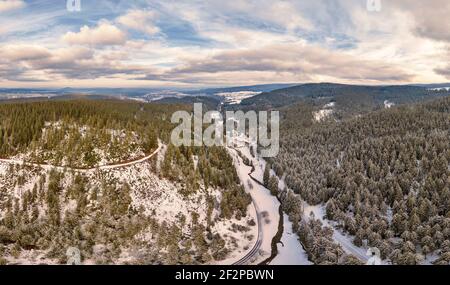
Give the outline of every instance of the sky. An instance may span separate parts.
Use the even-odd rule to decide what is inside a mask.
[[[236,0],[229,1],[219,0],[149,0],[145,1],[119,0],[80,0],[80,12],[67,8],[66,0],[0,0],[0,88],[65,87],[198,87],[229,86],[280,83],[330,82],[373,85],[380,84],[435,83],[450,82],[450,0]],[[367,8],[367,1],[381,1],[373,5]]]

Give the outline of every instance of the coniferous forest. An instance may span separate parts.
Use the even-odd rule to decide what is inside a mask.
[[[231,159],[226,150],[216,147],[175,147],[168,141],[174,125],[169,122],[172,113],[179,110],[190,110],[191,106],[176,104],[143,104],[130,101],[108,100],[81,100],[80,99],[30,102],[5,102],[0,105],[0,159],[24,160],[23,164],[0,163],[0,264],[66,263],[68,247],[78,247],[86,264],[202,264],[223,260],[239,246],[229,235],[237,229],[251,241],[248,224],[254,224],[246,212],[251,199],[241,186]],[[155,151],[159,147],[160,151],[147,161],[120,168],[102,169],[97,167],[136,160]]]
[[[333,222],[337,229],[352,236],[353,245],[376,247],[380,249],[382,258],[391,260],[395,264],[421,264],[431,257],[434,264],[448,264],[450,256],[450,97],[435,101],[399,106],[356,116],[341,121],[331,118],[322,122],[314,122],[313,113],[314,108],[304,102],[284,109],[281,134],[281,150],[279,155],[270,163],[277,176],[285,178],[286,186],[310,205],[322,205],[325,209],[324,218]],[[308,235],[319,230],[313,219],[301,221],[301,213],[295,205],[301,206],[297,196],[283,192],[286,211],[290,213],[296,230],[312,257],[326,263],[337,263],[337,257],[315,256],[313,251],[322,238],[331,235],[326,232]]]

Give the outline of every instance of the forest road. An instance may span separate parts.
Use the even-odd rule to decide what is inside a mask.
[[[38,167],[41,167],[47,170],[51,170],[54,169],[62,171],[67,170],[72,170],[79,173],[85,173],[92,172],[98,170],[107,170],[121,168],[141,163],[148,160],[158,153],[162,149],[162,145],[160,142],[157,149],[149,155],[139,159],[127,162],[107,165],[99,166],[92,168],[76,168],[60,166],[55,165],[47,164],[32,163],[20,160],[8,159],[0,159],[0,162],[11,164],[26,165]]]
[[[232,265],[244,265],[248,263],[251,259],[257,255],[261,247],[263,241],[263,237],[262,216],[258,206],[255,200],[252,197],[252,202],[255,208],[257,220],[258,232],[257,240],[252,249],[243,257],[239,260],[233,263]],[[252,170],[248,175],[249,179],[253,177],[251,176],[254,171],[254,169],[253,168]],[[241,164],[244,161],[240,161]],[[239,162],[239,157],[238,160]]]

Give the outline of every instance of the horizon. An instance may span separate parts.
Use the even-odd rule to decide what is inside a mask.
[[[427,87],[425,86],[444,85],[450,87],[450,82],[417,83],[409,83],[387,84],[355,84],[332,82],[315,82],[293,83],[288,83],[272,82],[274,83],[253,84],[233,85],[221,86],[223,85],[211,86],[190,86],[182,87],[160,86],[152,86],[148,87],[144,86],[140,87],[106,87],[102,86],[96,87],[92,86],[82,87],[71,86],[55,87],[0,87],[0,89],[5,90],[13,90],[17,89],[30,90],[53,90],[57,91],[66,89],[85,90],[96,89],[115,90],[115,89],[146,90],[144,89],[159,91],[157,90],[166,91],[164,90],[171,91],[169,90],[178,91],[198,91],[212,89],[218,89],[239,88],[264,86],[277,85],[292,85],[285,87],[281,87],[282,89],[292,87],[311,84],[328,84],[343,85],[356,86],[379,87],[404,86]]]
[[[306,1],[252,1],[238,0],[228,4],[217,0],[183,2],[106,0],[94,1],[79,0],[81,10],[67,8],[65,0],[1,0],[0,5],[0,88],[144,88],[191,89],[296,82],[310,83],[329,82],[358,85],[396,85],[439,84],[450,81],[450,17],[450,2],[443,0],[422,1],[418,0],[381,1],[380,10],[370,10],[366,0]]]

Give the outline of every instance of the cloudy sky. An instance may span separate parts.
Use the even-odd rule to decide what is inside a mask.
[[[66,0],[0,0],[0,87],[189,87],[222,86],[268,83],[332,82],[374,84],[431,83],[450,81],[450,0],[381,0],[381,12],[368,11],[366,0],[198,0],[99,1],[81,0],[81,12],[71,12],[66,9]]]

